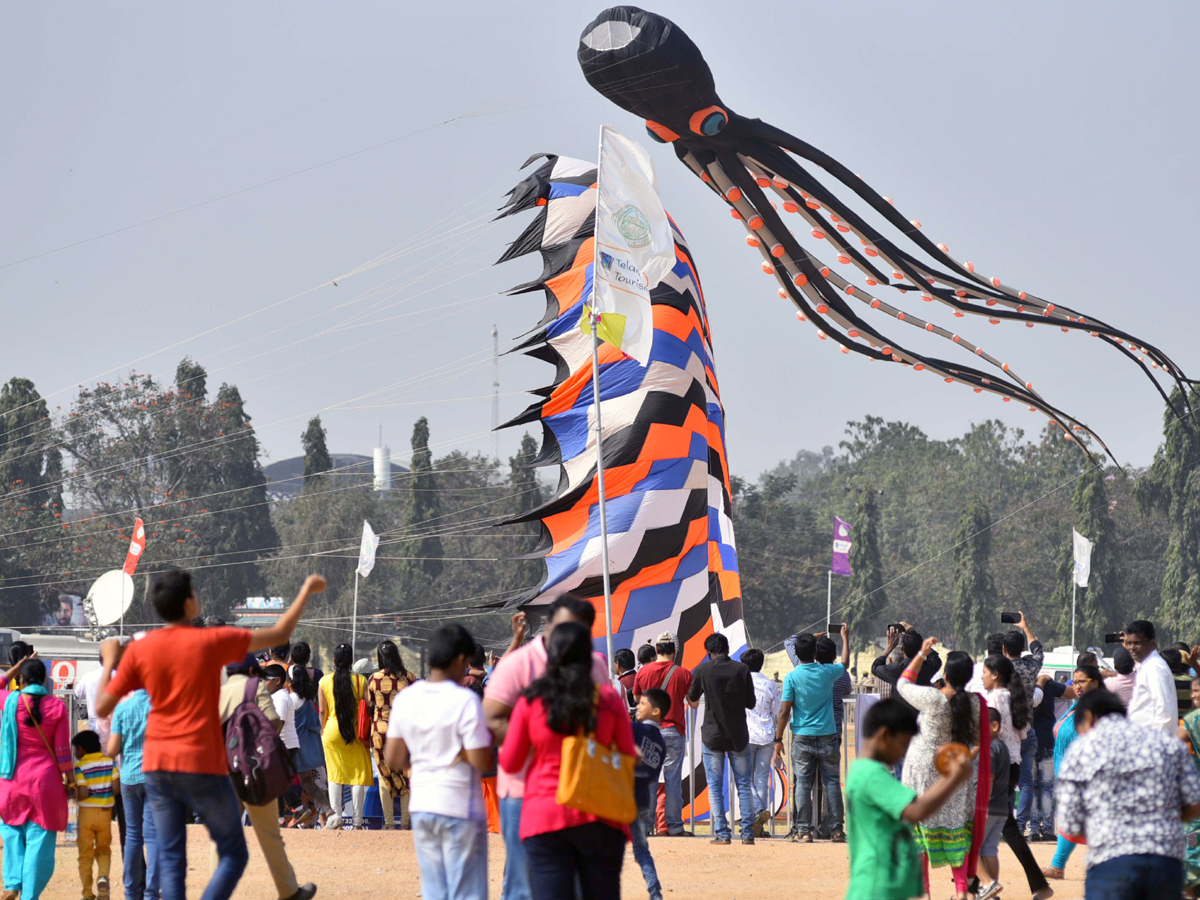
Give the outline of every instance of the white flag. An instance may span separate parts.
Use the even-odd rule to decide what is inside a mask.
[[[590,305],[602,316],[598,335],[644,365],[648,363],[653,340],[653,320],[649,293],[676,264],[674,239],[668,217],[659,199],[655,171],[651,157],[641,145],[606,125],[601,127],[592,294]],[[592,332],[586,304],[581,325],[585,333]]]
[[[356,572],[363,577],[367,577],[373,569],[375,562],[376,551],[381,539],[373,531],[368,521],[364,521],[363,531],[359,562]]]
[[[1075,585],[1087,587],[1090,574],[1090,560],[1093,544],[1077,531],[1073,529],[1074,579]]]

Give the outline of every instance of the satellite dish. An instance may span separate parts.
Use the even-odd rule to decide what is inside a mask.
[[[91,606],[97,625],[104,626],[113,624],[120,620],[131,605],[134,595],[134,585],[132,577],[120,569],[107,571],[95,581],[89,591],[86,600]]]

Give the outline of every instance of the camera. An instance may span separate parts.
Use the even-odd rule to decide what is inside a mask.
[[[1106,633],[1104,636],[1105,643],[1110,644],[1118,644],[1123,643],[1123,635],[1120,633]]]
[[[1009,624],[1016,625],[1020,620],[1020,613],[1008,612],[1002,612],[1000,619],[1001,624]]]

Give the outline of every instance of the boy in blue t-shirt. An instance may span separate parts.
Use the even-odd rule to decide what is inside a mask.
[[[660,731],[663,718],[671,709],[671,697],[665,690],[651,688],[644,691],[637,702],[633,732],[634,741],[639,753],[639,760],[635,769],[635,783],[634,790],[638,814],[631,826],[631,835],[634,858],[642,870],[650,900],[663,900],[663,892],[648,845],[648,833],[653,823],[654,809],[651,786],[655,788],[653,795],[655,800],[658,780],[665,757],[665,743]]]

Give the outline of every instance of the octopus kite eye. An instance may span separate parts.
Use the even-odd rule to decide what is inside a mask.
[[[671,143],[678,139],[678,135],[670,129],[652,120],[646,120],[646,129],[650,137],[656,141],[662,143]]]
[[[694,133],[704,136],[714,136],[720,133],[728,123],[728,115],[720,106],[711,106],[693,113],[690,119],[689,126]]]

